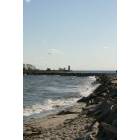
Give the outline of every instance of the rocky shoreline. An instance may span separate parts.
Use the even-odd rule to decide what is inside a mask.
[[[102,74],[96,77],[97,81],[98,82],[96,83],[101,85],[92,93],[87,97],[84,97],[79,100],[77,104],[70,108],[66,110],[59,112],[58,114],[36,120],[34,120],[31,122],[24,124],[24,129],[23,136],[24,140],[116,140],[117,138],[117,79],[116,74]]]

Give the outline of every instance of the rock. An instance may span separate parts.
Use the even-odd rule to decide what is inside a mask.
[[[113,126],[109,124],[102,122],[101,124],[101,128],[102,126],[103,128],[106,132],[115,134],[116,136],[117,132],[117,129]]]
[[[77,114],[77,112],[73,112],[68,110],[64,110],[60,112],[56,115],[60,115],[73,114]]]
[[[99,131],[99,124],[100,126],[99,122],[96,121],[92,127],[92,136],[95,137],[96,137]]]
[[[76,102],[85,102],[89,99],[87,97],[83,97]]]
[[[96,90],[83,100],[87,102],[87,106],[83,109],[83,113],[81,114],[85,114],[89,117],[92,117],[96,119],[98,122],[98,128],[94,123],[93,128],[93,133],[87,133],[86,138],[84,137],[83,139],[107,139],[115,140],[117,136],[117,85],[116,81],[114,82],[111,81],[115,79],[114,76],[101,75],[103,76],[99,76],[98,80],[101,84]]]

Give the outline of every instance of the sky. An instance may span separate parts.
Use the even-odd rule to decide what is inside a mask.
[[[24,0],[23,4],[24,8],[23,15],[23,53],[23,59],[24,63],[36,65],[35,66],[40,69],[44,69],[48,68],[57,69],[60,67],[66,67],[66,69],[69,64],[73,70],[117,70],[117,7],[116,0]]]

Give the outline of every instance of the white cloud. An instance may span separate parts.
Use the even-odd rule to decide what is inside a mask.
[[[30,0],[24,0],[28,3],[32,1]]]
[[[50,49],[47,51],[48,55],[62,55],[63,53],[63,52],[57,49]]]
[[[105,46],[102,48],[107,49],[109,48],[109,46]]]

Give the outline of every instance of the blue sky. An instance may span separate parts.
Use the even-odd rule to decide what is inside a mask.
[[[28,63],[32,64],[41,69],[45,69],[48,67],[55,69],[59,67],[67,67],[67,65],[71,65],[72,69],[77,70],[116,70],[117,52],[117,9],[116,0],[24,0],[24,13],[23,17],[24,23],[23,22],[24,30],[23,28],[24,38],[24,63]]]

